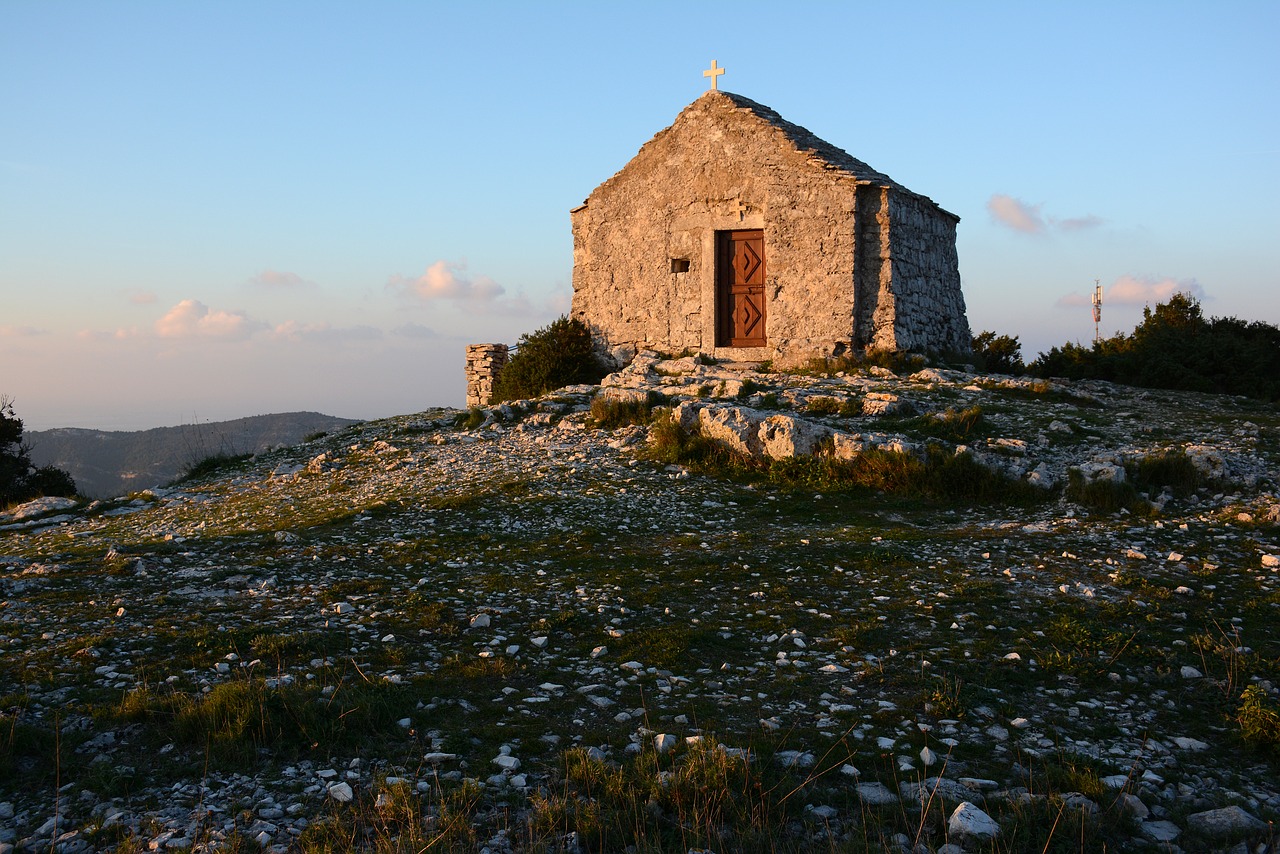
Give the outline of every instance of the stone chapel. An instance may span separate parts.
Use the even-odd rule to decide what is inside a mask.
[[[572,316],[588,324],[602,347],[623,359],[634,347],[669,352],[691,350],[734,361],[773,360],[780,366],[801,364],[814,356],[837,356],[852,350],[902,350],[969,351],[970,337],[958,270],[956,216],[753,100],[713,88],[693,102],[571,213],[574,250]]]

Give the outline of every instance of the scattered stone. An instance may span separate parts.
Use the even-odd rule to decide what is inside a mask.
[[[948,830],[951,834],[964,838],[969,838],[981,841],[989,841],[1000,834],[1000,825],[981,809],[968,801],[964,801],[958,805],[952,813],[948,821]]]
[[[1209,837],[1223,837],[1264,830],[1268,828],[1267,824],[1237,805],[1232,805],[1227,807],[1190,814],[1186,819],[1188,829]]]
[[[923,782],[905,781],[899,783],[899,793],[903,799],[923,804],[940,800],[947,804],[976,800],[981,803],[985,800],[981,794],[955,781],[940,777],[928,777]]]
[[[1143,821],[1139,827],[1143,835],[1156,842],[1166,843],[1175,841],[1181,833],[1181,829],[1171,821],[1165,820]]]
[[[880,806],[894,804],[899,801],[898,796],[889,790],[883,783],[876,782],[857,783],[856,791],[859,798],[869,806]]]

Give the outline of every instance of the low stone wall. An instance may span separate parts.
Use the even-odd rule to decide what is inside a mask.
[[[469,344],[466,349],[466,364],[465,369],[467,384],[466,404],[468,408],[485,406],[489,404],[498,378],[508,359],[509,345],[497,343]]]

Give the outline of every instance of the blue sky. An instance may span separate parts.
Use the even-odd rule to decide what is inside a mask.
[[[1019,335],[1028,358],[1055,344],[1093,336],[1088,297],[1096,277],[1106,289],[1103,334],[1133,328],[1144,304],[1187,289],[1213,314],[1280,322],[1280,3],[845,3],[783,4],[72,2],[0,1],[0,385],[30,429],[64,426],[134,429],[302,409],[365,419],[463,403],[462,352],[467,343],[514,339],[568,310],[572,262],[568,213],[707,87],[701,73],[714,57],[727,70],[720,87],[760,101],[958,215],[961,271],[971,327]]]

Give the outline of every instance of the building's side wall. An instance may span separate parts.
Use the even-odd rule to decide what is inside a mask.
[[[871,185],[862,185],[857,188],[855,220],[857,238],[855,320],[854,347],[864,350],[878,340],[893,340],[894,296],[891,289],[892,279],[888,188]]]
[[[882,288],[875,314],[874,335],[868,343],[872,349],[969,351],[970,334],[961,286],[955,237],[956,220],[919,197],[888,189],[885,194],[888,212],[890,274],[887,278],[887,295]]]
[[[588,323],[607,346],[633,345],[669,351],[696,350],[722,356],[796,361],[852,343],[853,331],[854,185],[850,179],[819,167],[781,141],[777,130],[742,111],[728,110],[709,99],[693,103],[672,127],[655,137],[620,173],[600,186],[572,216],[574,246],[572,315]],[[766,274],[765,292],[767,348],[715,349],[715,231],[752,228],[764,229]],[[689,272],[671,273],[672,258],[688,259]]]

